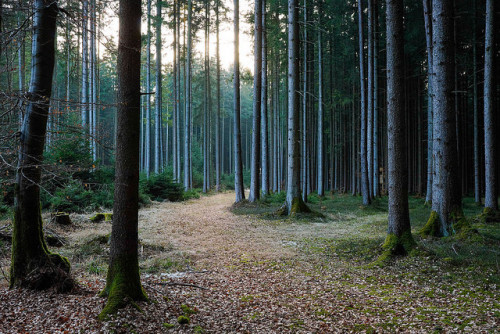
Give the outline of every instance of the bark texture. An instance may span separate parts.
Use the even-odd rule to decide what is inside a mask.
[[[388,109],[387,118],[388,140],[388,188],[389,192],[388,207],[389,211],[388,220],[388,236],[384,245],[385,250],[393,254],[406,254],[414,244],[411,233],[408,203],[407,162],[407,150],[405,138],[405,130],[404,75],[404,41],[403,18],[403,0],[386,0],[387,55],[387,103]]]
[[[118,101],[116,167],[112,231],[110,239],[110,260],[105,288],[100,295],[108,297],[106,305],[98,317],[103,319],[129,303],[147,299],[140,282],[138,258],[138,200],[139,178],[140,76],[141,30],[140,26],[141,16],[141,0],[121,0],[119,4],[119,13],[120,17],[117,72],[118,78]]]
[[[245,199],[243,179],[242,154],[240,119],[240,81],[239,48],[239,0],[234,0],[234,44],[235,42],[234,51],[234,157],[235,179],[235,202],[238,203]]]
[[[72,289],[73,283],[69,275],[70,267],[68,260],[56,254],[50,253],[44,240],[40,202],[40,183],[46,132],[49,106],[52,92],[52,82],[55,60],[55,46],[56,24],[58,12],[57,2],[52,2],[48,4],[42,0],[36,0],[34,4],[33,35],[32,50],[32,72],[29,90],[29,100],[20,133],[19,159],[16,180],[16,197],[14,207],[14,217],[12,243],[12,261],[10,271],[10,287],[24,287],[32,289],[43,289],[54,288],[60,291]]]

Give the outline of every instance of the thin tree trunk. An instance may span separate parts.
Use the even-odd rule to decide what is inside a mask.
[[[177,57],[178,42],[177,35],[177,23],[178,19],[177,10],[177,4],[179,0],[174,0],[173,9],[173,73],[173,77],[172,81],[173,85],[173,99],[172,122],[172,138],[173,178],[174,182],[178,182],[177,173],[177,160],[180,158],[178,154],[177,147],[177,142],[178,138],[177,131],[177,125],[179,121],[177,111],[179,101],[178,100],[178,93],[179,88],[178,84],[177,67],[177,63],[180,61]],[[161,13],[158,9],[156,13]],[[157,7],[162,6],[157,4]]]
[[[361,109],[361,135],[360,142],[361,178],[361,191],[363,199],[363,205],[369,205],[371,202],[369,190],[367,151],[367,115],[365,85],[364,56],[364,45],[363,22],[363,13],[362,0],[358,0],[358,8],[359,52],[360,81]]]
[[[318,108],[317,131],[317,177],[317,191],[319,196],[324,196],[324,186],[325,182],[324,177],[324,159],[323,136],[324,138],[323,129],[323,119],[324,115],[323,108],[323,71],[322,48],[322,36],[321,31],[322,27],[321,22],[322,8],[321,1],[318,5],[319,22],[318,27],[319,27],[318,32]]]
[[[83,0],[82,4],[83,8],[82,21],[82,76],[81,99],[81,109],[82,123],[82,127],[86,132],[89,122],[88,95],[88,35],[88,16],[89,11],[88,6],[88,0]]]
[[[369,192],[371,198],[372,197],[373,183],[372,174],[373,176],[373,94],[374,96],[373,83],[374,80],[373,75],[374,74],[373,67],[373,0],[368,0],[368,6],[367,10],[368,14],[368,28],[367,45],[368,49],[367,51],[368,55],[367,78],[367,122],[366,126],[367,136],[367,164]]]
[[[373,196],[376,197],[380,196],[379,175],[379,139],[378,94],[378,7],[377,0],[373,0],[373,5]]]
[[[209,75],[210,77],[209,68],[209,1],[205,1],[205,54],[204,73],[205,77],[204,98],[203,130],[203,192],[207,193],[210,187],[209,183],[209,128],[210,128],[208,124],[209,120],[209,103],[208,92],[210,88],[209,85]]]
[[[473,41],[472,45],[473,51],[473,109],[474,135],[474,144],[473,142],[474,150],[474,197],[477,204],[481,204],[481,191],[480,170],[479,125],[478,96],[477,83],[477,15],[477,11],[476,4],[477,0],[473,0],[473,16]]]
[[[261,153],[261,160],[262,176],[261,174],[262,183],[261,187],[262,195],[265,196],[269,194],[269,148],[268,141],[269,143],[268,124],[268,83],[267,66],[268,62],[267,51],[267,41],[266,18],[266,0],[262,0],[262,5],[262,73],[261,86],[262,90],[261,97]]]
[[[260,198],[259,186],[261,150],[261,137],[260,133],[261,129],[261,104],[262,82],[262,0],[255,0],[254,33],[254,77],[253,100],[253,111],[252,134],[251,161],[251,175],[249,201],[254,202]]]
[[[146,57],[146,170],[147,178],[149,178],[151,170],[151,160],[152,156],[151,141],[151,95],[151,90],[150,86],[151,80],[151,0],[147,0],[147,34]]]
[[[162,164],[161,163],[162,151],[160,148],[161,139],[162,119],[162,53],[161,55],[162,48],[161,33],[162,19],[161,15],[162,7],[162,1],[157,0],[156,15],[156,85],[155,98],[156,118],[155,125],[156,123],[155,140],[156,155],[155,162],[155,173],[160,173]]]
[[[234,0],[234,75],[234,147],[235,181],[235,202],[238,203],[245,199],[243,179],[242,154],[241,145],[240,114],[240,76],[239,53],[239,0]]]
[[[184,186],[185,192],[191,188],[191,174],[190,176],[191,168],[190,164],[191,130],[191,68],[192,36],[192,0],[188,0],[188,20],[187,25],[188,29],[187,34],[187,44],[186,67],[185,69],[186,73],[186,78],[185,83],[186,87],[185,102],[186,109],[185,118],[185,129],[184,162]]]
[[[301,157],[301,163],[302,195],[304,202],[307,202],[308,198],[309,176],[310,172],[307,168],[307,161],[309,154],[308,150],[307,129],[307,125],[309,105],[308,101],[310,97],[309,88],[309,63],[308,54],[309,56],[308,33],[309,29],[308,24],[309,19],[308,0],[304,0],[304,25],[303,62],[303,87],[302,110],[302,129],[301,135],[302,143],[301,148],[302,152]]]
[[[495,34],[494,30],[495,26],[495,0],[486,0],[486,17],[485,40],[484,89],[484,136],[485,158],[485,212],[490,211],[498,211],[498,189],[496,169],[497,162],[497,154],[495,146],[496,140],[495,136],[496,122],[494,111],[494,76]]]
[[[219,12],[220,0],[217,0],[215,9],[216,11],[216,63],[217,97],[217,107],[215,127],[215,175],[216,190],[218,193],[221,189],[220,181],[221,175],[221,124],[220,126],[221,118],[221,82],[220,59],[220,44],[219,31],[220,27]]]
[[[433,74],[433,52],[432,29],[432,11],[430,5],[430,0],[423,0],[424,16],[426,38],[427,50],[427,68],[428,88],[427,118],[427,124],[428,128],[427,135],[427,183],[426,198],[425,202],[429,204],[432,203],[433,166]]]

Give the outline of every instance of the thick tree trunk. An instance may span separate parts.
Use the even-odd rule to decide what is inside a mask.
[[[369,190],[367,151],[367,118],[366,95],[365,75],[364,66],[364,44],[363,21],[363,11],[362,0],[358,0],[358,16],[359,48],[359,57],[360,79],[361,113],[361,125],[360,148],[361,152],[359,157],[361,161],[361,191],[363,199],[363,205],[369,205],[371,202]]]
[[[404,89],[404,41],[403,18],[403,0],[386,0],[387,40],[387,104],[388,108],[387,117],[388,139],[388,180],[389,194],[388,207],[389,211],[388,220],[388,235],[384,244],[385,251],[384,255],[400,254],[405,255],[415,244],[411,234],[411,230],[408,205],[407,170],[407,148],[405,144],[405,130]]]
[[[421,232],[425,235],[447,236],[453,232],[452,222],[462,217],[461,198],[461,192],[459,188],[458,175],[455,115],[453,105],[454,94],[453,75],[454,70],[453,55],[453,27],[452,23],[453,7],[453,0],[434,0],[432,8],[433,28],[433,80],[433,116],[433,157],[434,161],[432,205],[433,212],[427,224]]]
[[[262,0],[255,0],[254,33],[254,77],[253,100],[253,111],[252,134],[251,161],[251,175],[249,201],[254,202],[260,198],[259,184],[260,186],[260,175],[261,143],[261,137],[260,133],[261,129],[261,104],[262,82]]]
[[[133,301],[148,300],[140,282],[138,258],[138,198],[139,176],[139,139],[140,95],[141,35],[140,21],[141,17],[141,0],[120,0],[119,9],[119,39],[117,71],[118,79],[118,101],[116,167],[112,231],[110,239],[110,260],[105,289],[100,294],[108,297],[107,303],[98,318],[103,319]]]
[[[300,212],[306,212],[310,210],[302,200],[300,188],[300,148],[299,125],[299,50],[298,0],[288,0],[288,132],[288,137],[287,180],[286,211],[290,216]]]
[[[52,82],[55,59],[55,46],[56,22],[58,11],[57,2],[46,3],[42,0],[35,0],[34,7],[32,57],[32,72],[29,93],[29,99],[24,120],[20,132],[19,160],[18,165],[12,241],[12,259],[10,271],[10,287],[25,287],[33,289],[45,289],[54,287],[58,290],[67,290],[72,288],[73,282],[69,277],[70,266],[68,260],[56,254],[50,253],[44,240],[40,202],[40,186],[42,165],[48,115],[49,102],[52,91]]]
[[[427,76],[428,80],[427,99],[427,124],[428,128],[427,133],[427,183],[426,198],[425,202],[429,204],[432,203],[433,166],[433,74],[433,53],[432,30],[432,11],[430,5],[430,0],[423,0],[424,16],[427,51]]]
[[[485,158],[485,211],[491,210],[498,211],[498,199],[497,166],[498,162],[497,157],[497,151],[495,146],[496,140],[495,132],[497,119],[494,112],[494,94],[495,84],[494,80],[495,34],[495,0],[486,0],[486,19],[485,38],[484,91],[484,136]]]
[[[235,179],[235,202],[238,203],[245,199],[243,179],[242,154],[241,143],[240,116],[240,76],[239,53],[239,0],[234,0],[234,75],[234,157]]]
[[[269,149],[268,118],[268,83],[267,66],[268,62],[267,51],[267,41],[266,18],[266,0],[262,0],[262,61],[261,104],[261,163],[262,173],[261,178],[262,182],[261,187],[262,195],[265,196],[269,194]]]

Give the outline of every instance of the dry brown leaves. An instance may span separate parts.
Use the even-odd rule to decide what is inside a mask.
[[[314,233],[314,228],[309,226],[300,232],[301,224],[271,224],[252,216],[235,216],[228,209],[234,199],[231,192],[182,203],[158,203],[140,211],[140,236],[144,243],[176,249],[184,253],[190,261],[184,272],[176,275],[168,275],[164,273],[142,274],[142,282],[150,299],[150,303],[140,303],[142,313],[131,307],[122,310],[109,321],[101,322],[96,318],[106,300],[96,296],[104,284],[104,276],[90,276],[82,271],[76,272],[81,288],[78,293],[58,295],[50,292],[36,292],[21,290],[9,290],[4,281],[0,289],[0,333],[162,333],[166,332],[185,333],[260,333],[411,332],[424,333],[438,331],[498,332],[500,324],[500,295],[497,287],[486,282],[478,283],[471,278],[475,273],[464,269],[452,277],[430,258],[424,264],[406,259],[397,265],[382,269],[369,269],[338,261],[329,263],[301,253],[295,236]],[[191,323],[184,325],[177,324],[177,318],[186,313],[181,305],[186,305],[197,313],[189,315]],[[81,237],[84,232],[78,229],[67,230],[68,239]],[[322,223],[317,229],[326,229]]]

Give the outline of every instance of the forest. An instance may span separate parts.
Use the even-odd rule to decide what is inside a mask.
[[[500,79],[500,4],[494,0],[80,0],[0,0],[0,327],[0,333],[289,333],[496,332],[500,330]]]

